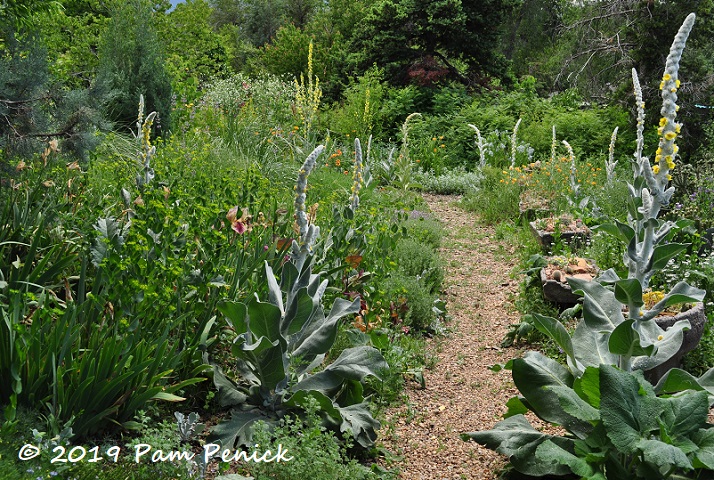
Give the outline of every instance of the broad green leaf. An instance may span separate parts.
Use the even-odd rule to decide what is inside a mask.
[[[592,468],[585,459],[579,457],[559,446],[550,440],[546,440],[536,448],[535,455],[539,460],[546,464],[567,466],[571,472],[580,477],[591,479],[596,472]]]
[[[269,302],[274,305],[277,306],[282,316],[284,309],[282,296],[282,292],[275,277],[272,269],[266,260],[264,264],[265,268],[266,277],[268,285],[268,292]]]
[[[649,463],[658,467],[668,469],[674,467],[682,468],[689,471],[693,468],[691,463],[684,452],[679,448],[673,445],[668,444],[659,440],[642,438],[636,443],[636,449],[642,452],[645,462]]]
[[[596,409],[600,409],[600,397],[599,374],[599,367],[588,366],[585,370],[582,376],[574,380],[573,388],[580,398],[586,399],[589,404]]]
[[[219,394],[219,402],[222,407],[232,406],[236,406],[244,403],[247,398],[247,395],[236,387],[234,383],[229,380],[223,373],[221,368],[214,364],[213,369],[213,380]]]
[[[646,270],[651,271],[662,270],[670,260],[686,249],[689,245],[676,243],[669,243],[661,245],[655,247],[647,265]]]
[[[310,322],[306,325],[301,337],[292,348],[294,348],[293,355],[309,359],[317,355],[327,352],[333,345],[336,337],[338,322],[342,316],[352,313],[358,313],[360,305],[360,299],[356,298],[353,302],[338,298],[335,303],[327,318],[320,315],[313,315]]]
[[[655,390],[658,395],[665,394],[673,394],[688,390],[702,391],[704,388],[699,382],[697,378],[685,371],[677,368],[673,368],[668,371],[659,381],[655,387]]]
[[[246,305],[242,303],[229,301],[224,301],[217,304],[217,309],[226,316],[226,317],[238,336],[248,331],[248,320],[247,322],[248,314]]]
[[[575,356],[570,335],[565,328],[562,323],[552,317],[548,317],[533,313],[532,315],[533,323],[538,330],[552,339],[571,359],[575,359]]]
[[[285,342],[284,338],[281,336],[280,329],[281,311],[279,307],[270,303],[261,302],[254,298],[247,305],[249,320],[249,327],[254,339],[266,338],[271,342],[281,341],[281,344]]]
[[[689,329],[690,326],[688,320],[681,320],[676,323],[665,331],[656,338],[642,338],[642,343],[653,343],[656,348],[654,355],[644,357],[640,357],[634,360],[633,364],[633,368],[640,370],[646,371],[664,363],[675,355],[679,350],[682,344],[685,329]],[[636,322],[634,329],[641,327],[637,324],[655,323],[652,321],[646,322]],[[649,336],[654,328],[648,329],[642,328],[640,331],[646,332]]]
[[[646,347],[642,347],[639,333],[633,329],[634,320],[628,320],[618,325],[611,333],[608,342],[609,351],[614,354],[628,357],[641,356],[650,356],[654,350],[654,346],[650,345]]]
[[[590,422],[595,422],[599,420],[599,410],[593,407],[586,401],[581,398],[573,388],[558,386],[543,387],[555,393],[563,410],[570,415],[580,420]]]
[[[306,286],[298,290],[288,303],[282,323],[281,330],[284,335],[293,335],[300,331],[309,320],[314,310],[320,306],[314,302],[313,298],[308,295]]]
[[[211,429],[211,434],[208,440],[217,439],[224,448],[232,449],[235,446],[248,445],[252,439],[252,425],[259,420],[270,421],[270,418],[265,416],[258,410],[242,411],[233,409],[229,420],[225,420],[220,423]]]
[[[365,402],[345,407],[339,407],[339,411],[342,416],[343,421],[340,427],[340,431],[345,432],[351,432],[356,440],[362,447],[367,448],[371,447],[374,443],[377,437],[376,430],[380,429],[380,424],[372,415],[369,409],[369,402]]]
[[[639,280],[635,278],[621,280],[615,283],[614,294],[616,299],[623,304],[628,306],[631,308],[636,307],[638,308],[645,304],[642,299],[642,286]]]
[[[530,411],[519,397],[511,397],[506,403],[507,410],[503,417],[505,419],[517,415],[522,415]]]
[[[535,453],[539,445],[548,440],[552,440],[562,448],[572,449],[572,440],[560,437],[556,437],[544,434],[534,429],[525,417],[521,415],[516,415],[497,423],[491,430],[461,434],[463,440],[472,440],[508,457],[509,460],[516,470],[527,475],[539,476],[552,475],[566,475],[571,473],[568,466],[557,464],[547,464],[537,458]]]
[[[585,367],[606,364],[613,365],[617,363],[617,357],[610,352],[608,346],[608,336],[590,328],[583,320],[577,326],[572,336],[573,348],[576,353],[578,361]]]
[[[674,438],[686,438],[707,424],[707,417],[709,409],[708,396],[705,391],[688,391],[681,395],[665,398],[658,399],[662,406],[662,414],[661,418],[662,422],[666,427],[668,435]]]
[[[375,348],[368,346],[360,346],[343,350],[339,357],[332,363],[326,367],[324,371],[334,372],[345,378],[353,380],[362,381],[365,377],[370,375],[382,380],[382,373],[388,370],[389,368],[381,353]]]
[[[544,387],[560,386],[571,389],[573,382],[573,377],[568,370],[557,362],[537,352],[530,351],[525,354],[523,358],[514,360],[512,372],[514,383],[536,415],[546,421],[562,425],[568,430],[577,434],[587,434],[592,428],[590,424],[582,421],[565,412],[556,393]]]
[[[609,365],[601,365],[600,370],[600,386],[601,398],[600,409],[602,422],[606,429],[608,437],[619,451],[629,454],[634,452],[635,447],[641,438],[648,436],[649,432],[642,431],[641,424],[643,404],[640,395],[640,386],[638,381],[634,376]]]
[[[607,332],[611,331],[624,320],[621,303],[616,300],[614,293],[595,281],[587,281],[572,277],[569,277],[568,282],[574,292],[584,295],[583,315],[583,319],[587,326],[599,332]]]
[[[626,244],[630,242],[635,235],[635,231],[630,226],[616,220],[614,224],[603,224],[595,226],[591,229],[595,232],[601,231],[606,233],[620,240]]]
[[[698,450],[694,456],[693,466],[697,468],[706,468],[714,471],[714,429],[710,428],[708,429],[701,429],[692,435],[692,439],[698,447]]]

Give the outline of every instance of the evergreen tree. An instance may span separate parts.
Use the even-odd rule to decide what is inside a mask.
[[[374,63],[384,68],[388,79],[395,83],[431,84],[445,77],[457,78],[465,83],[482,80],[489,76],[503,76],[506,72],[506,60],[498,53],[503,24],[507,14],[518,2],[514,0],[481,0],[475,1],[447,0],[378,0],[364,20],[364,28],[355,36],[354,49],[359,52],[355,58],[363,70]]]
[[[165,135],[170,131],[171,95],[171,83],[165,67],[161,43],[156,32],[153,3],[148,0],[129,0],[117,4],[111,13],[111,20],[100,44],[98,78],[99,85],[108,92],[109,100],[106,105],[107,115],[119,128],[132,131],[136,120],[140,95],[144,95],[147,111],[158,111],[158,120],[155,125],[158,134]]]
[[[48,8],[39,8],[38,13],[22,19],[13,17],[15,11],[11,8],[5,9],[12,14],[0,17],[0,92],[0,156],[5,160],[12,155],[24,155],[43,150],[49,140],[62,140],[62,150],[76,154],[81,158],[86,158],[87,151],[93,147],[95,140],[93,133],[96,127],[102,124],[101,113],[94,107],[99,103],[96,90],[89,88],[71,88],[50,73],[51,60],[45,47],[46,42],[41,34],[45,29],[43,23],[52,18],[41,14],[50,11],[55,2],[38,2],[29,2],[39,7],[43,4]],[[26,13],[23,8],[17,8],[18,13]]]

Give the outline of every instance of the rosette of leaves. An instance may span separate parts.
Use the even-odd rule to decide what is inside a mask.
[[[589,366],[580,377],[575,377],[564,366],[536,352],[528,352],[523,358],[514,360],[506,366],[512,370],[514,382],[523,396],[510,399],[504,420],[496,424],[492,430],[462,434],[464,440],[471,439],[508,457],[511,464],[517,471],[532,476],[571,475],[590,480],[623,479],[707,478],[714,466],[714,430],[707,420],[709,404],[707,392],[690,390],[678,396],[658,397],[652,385],[645,380],[641,372],[625,372],[611,365]],[[535,430],[523,414],[530,410],[542,419],[559,425],[569,433],[564,436],[551,435]]]
[[[363,346],[347,349],[333,362],[318,371],[335,340],[341,317],[359,312],[360,298],[350,301],[340,298],[336,299],[330,311],[325,313],[321,301],[327,286],[327,281],[320,281],[320,275],[312,274],[312,257],[299,272],[291,261],[284,265],[279,285],[271,268],[266,262],[266,272],[269,288],[269,302],[261,302],[257,297],[246,303],[227,301],[218,306],[237,335],[231,350],[237,359],[238,382],[230,381],[220,368],[214,365],[214,379],[222,406],[233,407],[230,418],[213,429],[213,434],[224,446],[247,445],[251,440],[252,426],[258,419],[274,424],[287,413],[302,410],[311,396],[318,401],[325,424],[329,427],[352,432],[356,441],[363,447],[370,447],[376,438],[375,430],[380,425],[372,416],[364,396],[363,380],[370,375],[381,379],[381,372],[388,367],[380,352],[373,347]]]

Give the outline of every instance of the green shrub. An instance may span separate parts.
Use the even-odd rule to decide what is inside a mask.
[[[394,257],[399,272],[406,277],[418,277],[429,293],[436,293],[440,289],[443,278],[443,272],[438,254],[431,246],[423,244],[415,239],[409,238],[405,238],[398,241],[394,253]]]
[[[406,227],[408,237],[413,239],[418,243],[426,246],[430,246],[434,251],[441,246],[441,242],[444,232],[442,225],[436,220],[430,218],[421,217],[417,218],[411,218],[402,223],[404,227]]]
[[[289,415],[282,419],[278,426],[272,429],[262,421],[255,426],[254,440],[261,451],[270,450],[277,453],[280,444],[288,457],[292,457],[291,461],[268,463],[250,463],[246,469],[256,480],[276,479],[285,480],[330,480],[339,478],[348,479],[372,479],[383,478],[347,455],[352,445],[350,435],[346,435],[341,439],[323,427],[319,415],[320,408],[316,400],[311,399],[306,405],[306,411],[303,417]]]
[[[393,310],[398,316],[397,322],[402,323],[410,330],[426,331],[432,328],[437,317],[433,309],[435,298],[423,281],[414,276],[406,276],[401,273],[396,273],[386,280],[384,287],[387,298],[393,299]]]

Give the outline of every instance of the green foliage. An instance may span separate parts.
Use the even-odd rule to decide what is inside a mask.
[[[611,366],[588,367],[578,379],[556,362],[535,352],[528,352],[524,358],[515,360],[510,365],[514,381],[522,396],[511,399],[505,418],[491,430],[464,434],[461,438],[471,439],[509,457],[510,463],[518,471],[531,476],[566,475],[570,474],[589,479],[621,478],[670,478],[674,475],[685,475],[689,478],[698,478],[705,472],[714,470],[711,424],[707,423],[708,399],[706,392],[688,390],[674,397],[657,397],[653,387],[641,375],[621,371]],[[548,435],[535,430],[523,414],[529,410],[548,422],[559,424],[568,432],[567,436]]]
[[[256,424],[253,440],[264,449],[277,452],[280,444],[287,455],[292,458],[289,462],[271,463],[254,463],[247,469],[249,474],[257,480],[272,478],[278,478],[286,480],[299,480],[307,478],[319,480],[328,480],[337,478],[364,479],[382,478],[349,456],[348,452],[352,445],[352,440],[347,433],[341,439],[322,425],[320,415],[320,405],[315,399],[309,399],[305,406],[305,417],[287,415],[275,427],[262,422]]]
[[[407,276],[401,273],[395,273],[386,280],[383,285],[387,298],[394,299],[389,309],[395,314],[391,321],[397,325],[404,325],[407,333],[413,330],[418,332],[439,330],[436,322],[438,317],[435,309],[435,299],[434,295],[423,281],[415,276]]]
[[[479,189],[465,195],[461,202],[465,209],[478,213],[483,221],[489,224],[496,224],[502,221],[518,218],[519,212],[519,204],[520,186],[503,182],[503,178],[500,170],[488,167],[482,171],[483,175]]]
[[[156,131],[165,136],[171,129],[171,83],[166,69],[162,44],[157,33],[155,15],[150,0],[133,0],[128,2],[119,2],[112,11],[111,20],[101,39],[99,51],[99,63],[97,81],[108,93],[109,99],[105,107],[109,119],[115,123],[117,128],[123,131],[132,131],[136,116],[136,106],[140,95],[144,95],[147,111],[158,111],[158,120],[155,126]]]
[[[368,138],[373,134],[375,138],[380,135],[384,127],[383,122],[383,106],[386,89],[383,83],[383,71],[376,67],[372,67],[345,89],[343,105],[335,106],[327,115],[328,120],[326,123],[331,130],[343,135],[349,135],[360,138]]]
[[[209,22],[212,10],[207,0],[195,0],[190,2],[178,4],[171,12],[160,18],[156,29],[159,38],[163,40],[165,47],[166,69],[172,80],[172,86],[174,91],[181,87],[182,83],[192,80],[202,84],[216,77],[225,77],[230,71],[227,54],[227,49],[221,36],[213,30]],[[191,97],[188,101],[196,100]]]
[[[372,416],[363,395],[363,382],[366,376],[380,377],[382,371],[388,367],[379,351],[367,345],[344,350],[338,358],[317,373],[313,373],[322,363],[335,341],[340,319],[346,315],[360,312],[360,298],[349,301],[338,297],[329,313],[325,314],[322,302],[328,283],[311,271],[315,260],[314,245],[319,235],[319,227],[310,222],[305,204],[308,177],[324,147],[318,146],[307,159],[299,171],[295,189],[296,222],[300,236],[292,242],[291,259],[284,264],[279,285],[270,266],[266,262],[266,279],[269,302],[260,302],[257,296],[247,303],[225,302],[218,306],[237,335],[231,350],[238,360],[237,368],[242,377],[238,384],[231,382],[214,364],[214,382],[218,388],[222,405],[233,407],[230,420],[219,424],[212,432],[224,446],[245,445],[251,442],[253,424],[261,419],[274,423],[291,411],[304,409],[307,401],[311,398],[318,400],[326,426],[350,432],[361,446],[367,448],[373,444],[379,424]]]
[[[491,0],[477,4],[443,0],[427,2],[418,0],[381,0],[374,4],[364,20],[364,29],[355,36],[355,44],[359,60],[363,66],[375,64],[385,68],[386,77],[394,84],[415,83],[419,85],[431,85],[449,77],[465,79],[456,65],[465,64],[468,69],[466,73],[482,80],[488,75],[500,76],[504,74],[504,62],[495,49],[489,47],[497,44],[504,16],[516,3],[506,0]]]
[[[426,289],[431,293],[436,293],[440,290],[443,279],[443,272],[440,260],[438,254],[433,247],[414,238],[406,238],[398,241],[394,251],[394,260],[397,264],[398,272],[402,273],[405,277],[418,277]]]
[[[435,251],[441,246],[441,241],[444,234],[444,230],[441,224],[438,220],[428,217],[420,216],[416,218],[409,218],[403,222],[403,226],[407,229],[407,237],[424,246],[428,246]],[[436,261],[435,255],[433,260]]]
[[[432,193],[446,195],[462,195],[476,192],[479,188],[483,175],[479,172],[467,172],[462,168],[456,168],[437,175],[430,172],[426,172],[416,175],[418,183],[424,190]]]

